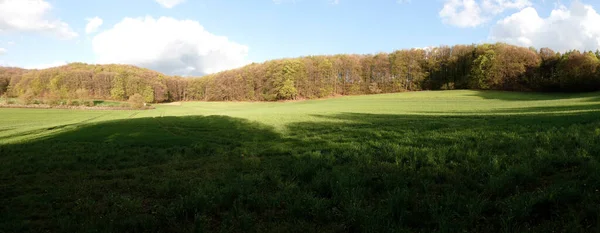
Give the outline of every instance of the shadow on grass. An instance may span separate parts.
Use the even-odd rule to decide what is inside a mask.
[[[94,106],[105,107],[119,107],[123,105],[124,104],[123,102],[113,101],[98,100],[94,100],[93,102]]]
[[[598,104],[586,104],[578,105],[556,106],[531,107],[511,108],[500,108],[491,110],[483,111],[456,111],[452,112],[444,111],[436,111],[418,112],[425,114],[450,114],[448,113],[456,114],[479,115],[483,115],[506,114],[510,115],[519,114],[556,114],[573,113],[596,112],[600,112],[600,103]]]
[[[94,100],[93,103],[95,106],[98,105],[105,103],[105,101],[103,100]]]
[[[494,113],[542,113],[565,112],[577,112],[596,111],[600,111],[600,104],[589,104],[585,105],[581,105],[559,106],[537,107],[518,108],[500,109],[492,111],[490,112]]]
[[[597,93],[597,95],[590,98],[585,102],[600,102],[600,93]]]
[[[568,99],[579,98],[596,97],[600,95],[600,92],[580,93],[556,93],[520,92],[493,91],[478,91],[473,95],[486,99],[491,99],[507,101],[536,101],[553,100]],[[596,101],[600,101],[600,99],[596,99]]]
[[[107,122],[84,126],[27,143],[0,146],[0,231],[17,232],[71,231],[76,232],[333,232],[455,232],[592,231],[598,229],[600,194],[600,166],[597,159],[600,154],[600,112],[589,112],[580,114],[499,116],[442,116],[365,114],[349,113],[319,116],[325,121],[299,122],[287,125],[286,134],[280,134],[268,126],[242,119],[222,116],[145,118]]]

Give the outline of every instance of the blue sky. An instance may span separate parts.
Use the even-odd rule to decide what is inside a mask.
[[[40,68],[72,62],[101,63],[127,63],[155,69],[168,74],[201,75],[240,66],[252,62],[260,62],[270,59],[324,54],[389,52],[398,49],[444,45],[465,44],[500,41],[524,46],[549,47],[558,50],[600,48],[600,25],[600,16],[595,12],[600,6],[599,1],[484,0],[308,0],[87,0],[0,0],[0,65]],[[86,25],[95,17],[103,22],[94,29],[86,33]]]

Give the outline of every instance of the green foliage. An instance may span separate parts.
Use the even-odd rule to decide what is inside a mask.
[[[145,90],[144,88],[143,97],[145,102],[150,103],[154,102],[154,91],[151,86],[146,86]]]
[[[318,96],[319,98],[323,98],[331,96],[333,93],[333,88],[331,87],[326,87],[324,88],[320,88]]]
[[[131,96],[130,96],[128,101],[131,107],[135,109],[141,109],[145,106],[144,97],[141,95],[137,93]]]
[[[496,53],[492,50],[487,50],[484,54],[480,55],[475,59],[473,63],[473,67],[471,71],[471,81],[470,88],[475,89],[489,89],[490,85],[487,83],[488,77],[492,71],[494,67],[495,63],[495,59]]]
[[[297,91],[294,85],[294,81],[290,79],[286,79],[281,85],[279,88],[277,95],[278,99],[286,100],[289,99],[295,99],[296,95],[297,95]]]
[[[3,93],[5,94],[0,95],[0,105],[4,105],[9,104],[9,100],[10,100],[7,94],[8,93]]]
[[[126,95],[125,91],[124,82],[124,78],[120,75],[114,78],[112,82],[113,83],[111,91],[111,97],[116,100],[124,100]]]
[[[157,110],[100,111],[25,109],[0,109],[0,169],[1,205],[4,211],[0,211],[0,232],[361,232],[597,232],[599,228],[600,146],[597,142],[600,135],[599,94],[547,94],[507,92],[441,91],[346,97],[316,101],[275,103],[189,102],[179,106],[156,104]]]

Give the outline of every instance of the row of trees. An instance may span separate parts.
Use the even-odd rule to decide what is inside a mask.
[[[401,50],[390,53],[382,53],[371,55],[353,55],[311,56],[292,59],[273,60],[258,64],[254,63],[244,67],[198,78],[188,78],[168,76],[149,70],[131,66],[117,65],[91,65],[75,63],[55,68],[31,71],[13,68],[0,69],[0,94],[5,93],[10,96],[18,96],[28,92],[41,97],[57,95],[64,99],[81,89],[88,91],[92,98],[124,100],[137,93],[141,94],[146,102],[159,102],[189,100],[227,101],[236,100],[270,101],[279,100],[323,98],[328,96],[385,93],[407,91],[450,89],[467,89],[529,91],[566,91],[571,92],[600,90],[600,53],[572,51],[561,54],[546,48],[538,50],[499,43],[495,44],[443,46],[434,48]]]
[[[403,50],[372,55],[352,55],[314,56],[270,61],[260,64],[252,64],[242,68],[219,73],[199,79],[190,79],[188,93],[192,99],[211,100],[271,100],[315,98],[339,95],[370,94],[407,91],[453,89],[504,90],[515,91],[557,91],[572,92],[600,90],[600,53],[572,51],[563,54],[544,48],[538,51],[532,48],[525,48],[500,43],[496,44],[444,46],[434,48]]]
[[[188,80],[178,77],[166,76],[157,72],[133,66],[123,65],[91,65],[80,63],[72,63],[64,66],[40,70],[25,70],[17,68],[0,68],[0,95],[5,94],[10,97],[17,97],[25,94],[46,99],[75,99],[80,98],[81,93],[87,93],[88,98],[97,99],[128,100],[131,95],[141,94],[146,102],[160,102],[175,101],[183,99],[183,89]]]

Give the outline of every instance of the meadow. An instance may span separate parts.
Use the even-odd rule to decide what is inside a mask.
[[[156,109],[136,110],[0,109],[0,232],[599,232],[600,217],[600,93],[572,94],[547,94],[485,91],[424,91],[287,102],[189,102],[153,105]]]

